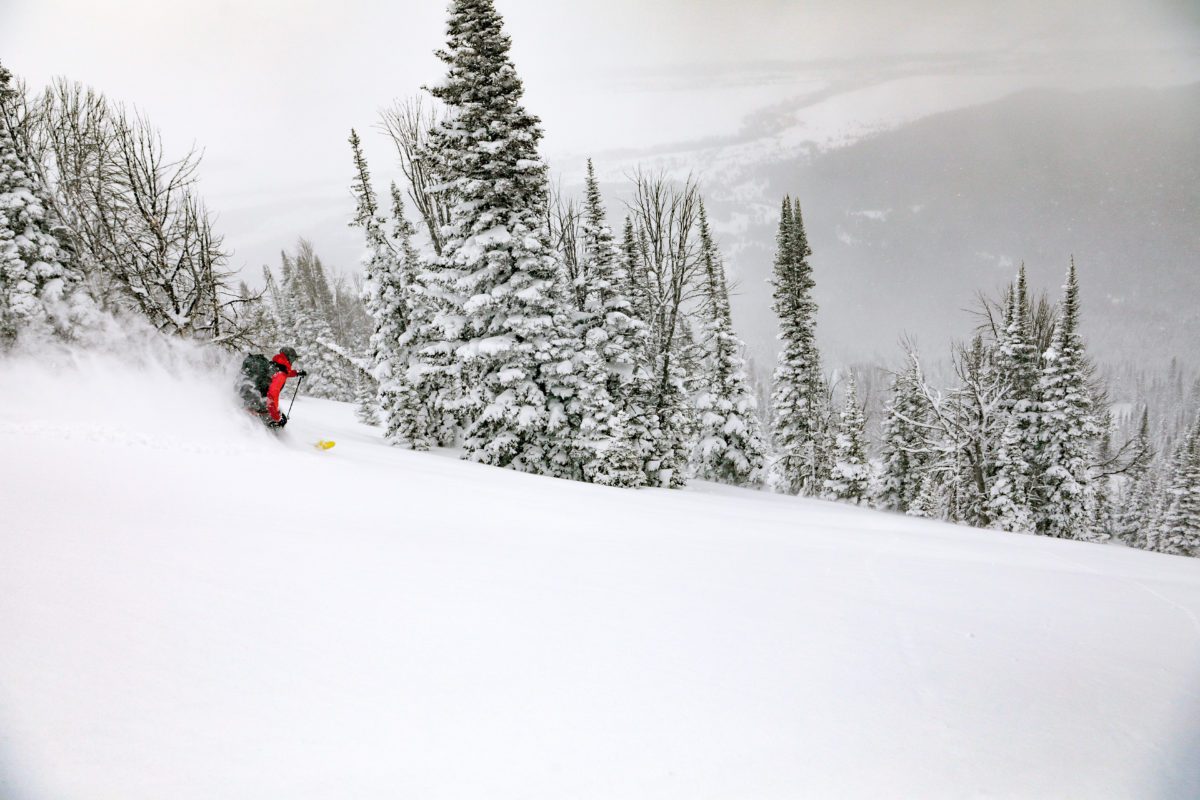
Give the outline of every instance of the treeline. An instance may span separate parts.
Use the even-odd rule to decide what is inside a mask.
[[[678,486],[695,477],[856,503],[984,527],[1087,540],[1113,538],[1164,552],[1194,554],[1200,541],[1194,422],[1170,459],[1157,452],[1144,427],[1118,440],[1111,406],[1079,331],[1079,284],[1073,261],[1059,303],[1031,295],[1022,269],[1003,298],[982,304],[983,326],[953,352],[954,386],[934,387],[914,351],[892,383],[877,459],[869,458],[863,411],[852,376],[840,389],[836,409],[816,345],[811,255],[798,202],[783,199],[772,283],[782,349],[763,416],[730,317],[726,273],[695,183],[674,185],[660,177],[636,173],[619,237],[608,227],[591,163],[581,202],[551,196],[536,148],[541,129],[520,105],[521,91],[497,13],[487,0],[463,0],[452,7],[448,46],[438,54],[448,66],[448,78],[431,92],[442,110],[430,115],[414,102],[386,116],[408,185],[391,188],[389,210],[378,202],[356,133],[351,133],[358,215],[372,253],[367,280],[374,376],[387,437],[412,448],[461,443],[468,458],[540,473],[611,484]],[[405,216],[406,200],[419,211],[420,236]]]
[[[908,353],[908,367],[895,378],[883,428],[878,504],[887,508],[984,527],[1087,540],[1120,539],[1132,545],[1188,555],[1196,554],[1197,539],[1167,534],[1173,512],[1165,491],[1158,490],[1159,504],[1135,508],[1134,496],[1149,491],[1155,452],[1149,433],[1148,411],[1143,408],[1137,432],[1122,440],[1115,439],[1114,417],[1103,382],[1098,379],[1079,332],[1079,287],[1075,264],[1071,262],[1061,303],[1031,302],[1023,267],[1003,300],[968,344],[956,347],[953,360],[958,385],[942,392],[929,384],[916,353]],[[1180,499],[1187,506],[1189,490]]]
[[[382,126],[395,144],[404,180],[377,193],[356,132],[349,134],[355,216],[369,252],[361,285],[333,276],[304,241],[265,277],[264,292],[231,291],[223,253],[193,188],[194,157],[166,164],[149,125],[89,92],[61,83],[33,102],[6,86],[0,156],[0,264],[4,267],[0,317],[9,340],[36,324],[66,336],[87,307],[139,312],[168,333],[234,346],[292,343],[309,373],[304,388],[315,395],[358,402],[361,419],[380,424],[389,442],[415,449],[454,445],[470,460],[545,475],[622,487],[681,487],[694,478],[840,501],[1001,530],[1094,541],[1109,539],[1170,553],[1200,556],[1200,429],[1194,405],[1165,408],[1152,388],[1116,409],[1080,335],[1079,275],[1071,262],[1060,300],[1034,294],[1021,270],[1001,297],[980,301],[980,326],[950,353],[954,378],[937,386],[914,349],[891,380],[877,443],[868,442],[864,406],[852,375],[831,385],[817,347],[812,257],[798,200],[782,198],[772,282],[781,350],[769,387],[755,386],[732,321],[726,268],[697,183],[634,173],[623,218],[610,224],[591,162],[581,199],[552,192],[538,149],[541,125],[522,105],[522,84],[509,57],[510,42],[490,0],[454,0],[442,59],[448,75],[430,91],[435,104],[412,101],[385,113]],[[107,164],[97,179],[88,164]]]
[[[725,268],[697,184],[675,185],[660,175],[635,175],[628,215],[617,234],[607,221],[594,170],[589,163],[585,196],[579,201],[550,196],[545,167],[538,154],[540,123],[521,106],[522,86],[508,57],[509,41],[490,2],[459,2],[452,9],[449,43],[439,55],[449,68],[446,80],[431,91],[440,110],[430,114],[416,101],[386,114],[385,123],[397,146],[406,186],[391,186],[383,203],[372,185],[357,133],[350,133],[357,215],[371,255],[366,267],[366,303],[374,323],[370,354],[380,420],[390,441],[416,449],[455,444],[472,460],[541,474],[617,486],[683,486],[691,476],[755,486],[767,478],[767,443],[730,311]],[[405,214],[408,204],[418,211],[419,234]]]

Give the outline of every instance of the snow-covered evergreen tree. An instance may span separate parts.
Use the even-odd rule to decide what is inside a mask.
[[[1133,485],[1119,517],[1119,534],[1121,539],[1131,546],[1142,549],[1153,550],[1152,540],[1156,540],[1161,523],[1162,503],[1164,495],[1159,469],[1151,467]]]
[[[1011,414],[996,454],[994,474],[987,503],[987,514],[991,522],[991,527],[1001,530],[1016,532],[1033,532],[1033,517],[1029,505],[1029,490],[1030,468],[1024,457],[1026,442],[1022,434],[1020,419]]]
[[[762,480],[767,456],[757,409],[757,400],[747,375],[742,343],[733,329],[726,274],[723,261],[711,234],[703,204],[700,214],[701,257],[705,266],[707,302],[705,313],[709,354],[704,372],[704,384],[696,396],[700,430],[695,459],[695,474],[698,478],[738,485],[758,485]]]
[[[641,250],[635,225],[632,218],[627,216],[624,221],[622,240],[620,246],[620,259],[627,276],[629,287],[633,316],[647,323],[654,318],[653,299],[642,289],[647,283],[634,273],[644,272],[645,268],[642,262]]]
[[[308,242],[301,240],[296,258],[282,252],[282,276],[277,285],[273,280],[268,285],[268,296],[272,297],[270,305],[275,321],[274,327],[280,339],[271,347],[293,346],[298,354],[298,366],[308,372],[301,385],[306,395],[345,401],[354,400],[356,379],[362,368],[355,355],[336,340],[331,322],[334,306],[334,297],[324,267]]]
[[[1166,507],[1155,544],[1157,551],[1177,555],[1200,556],[1200,416],[1198,416],[1187,435],[1177,446],[1172,463],[1169,482],[1166,493]]]
[[[428,291],[437,285],[423,282],[425,260],[419,254],[413,242],[415,231],[406,214],[404,197],[394,182],[391,186],[392,213],[387,238],[392,254],[388,273],[379,275],[378,280],[365,286],[373,295],[380,325],[372,339],[372,351],[377,354],[378,401],[384,418],[385,438],[416,450],[424,450],[435,445],[451,445],[458,435],[457,417],[449,410],[457,393],[458,369],[453,360],[453,349],[443,338],[444,332],[433,320],[439,305]]]
[[[538,471],[551,476],[618,486],[638,486],[644,483],[641,463],[627,436],[626,429],[609,392],[607,367],[598,349],[602,337],[603,325],[600,313],[585,309],[584,297],[588,291],[583,257],[576,252],[573,266],[560,272],[560,297],[567,299],[555,313],[551,350],[552,358],[538,379],[548,399],[545,431],[544,464]]]
[[[402,409],[403,427],[398,428],[393,440],[406,442],[413,449],[426,449],[432,445],[450,446],[460,442],[464,424],[463,409],[464,390],[462,368],[457,354],[463,330],[460,308],[462,299],[455,289],[455,274],[440,254],[433,249],[419,253],[411,286],[411,318],[406,338],[409,355],[406,384],[396,402],[397,409]],[[398,193],[394,197],[394,221],[403,217],[403,202]],[[397,224],[393,231],[393,240],[403,240],[406,235]],[[438,196],[437,203],[448,202],[447,195]]]
[[[396,254],[385,237],[384,228],[386,221],[380,212],[366,161],[357,132],[351,128],[349,143],[351,147],[354,169],[351,190],[356,202],[355,215],[350,224],[363,229],[367,250],[363,260],[365,273],[363,301],[373,323],[370,347],[371,374],[357,376],[355,389],[358,418],[365,424],[378,424],[378,414],[380,378],[384,375],[390,380],[396,372],[403,373],[407,366],[407,352],[400,345],[400,339],[408,328],[407,275],[397,264]]]
[[[1079,285],[1073,258],[1068,271],[1064,297],[1052,344],[1045,354],[1037,387],[1036,434],[1037,450],[1033,457],[1032,508],[1038,533],[1061,538],[1090,539],[1090,522],[1093,514],[1094,492],[1090,470],[1091,455],[1099,433],[1086,373],[1087,365],[1083,341],[1079,331]]]
[[[1022,262],[1015,283],[1008,294],[1004,317],[1004,328],[1000,333],[998,367],[1005,372],[1010,386],[1005,410],[1011,410],[1023,401],[1029,406],[1036,400],[1035,391],[1039,373],[1039,361],[1036,347],[1031,339],[1030,324],[1030,308],[1025,268]]]
[[[808,259],[811,254],[804,229],[799,205],[785,196],[782,206],[773,277],[773,308],[779,320],[782,346],[773,380],[771,407],[776,462],[771,476],[771,485],[778,491],[790,494],[815,494],[821,492],[828,465],[827,427],[828,423],[827,393],[815,340],[816,304],[812,297],[814,282]]]
[[[422,425],[428,418],[422,398],[418,397],[408,378],[412,321],[419,310],[414,309],[413,274],[418,268],[418,257],[412,243],[413,229],[405,213],[403,198],[396,184],[391,185],[392,215],[391,229],[377,201],[357,134],[352,130],[350,139],[355,169],[352,192],[356,200],[356,214],[351,224],[363,228],[367,246],[362,300],[374,324],[369,343],[371,369],[370,381],[359,379],[360,407],[380,408],[386,437],[393,442],[424,450],[431,444],[430,433]]]
[[[652,398],[653,406],[653,423],[656,427],[654,441],[655,449],[647,465],[647,474],[653,476],[652,485],[676,488],[685,487],[688,477],[688,469],[697,433],[696,413],[688,386],[688,375],[680,359],[660,353],[656,365],[657,377]]]
[[[365,425],[378,425],[380,421],[378,402],[378,385],[371,375],[364,372],[356,376],[355,389],[355,414],[357,419]]]
[[[910,355],[908,367],[894,378],[882,430],[881,469],[875,500],[877,506],[886,510],[907,511],[919,493],[930,454],[925,440],[930,434],[926,399],[921,391],[921,379],[915,356]]]
[[[90,301],[79,288],[79,277],[69,267],[69,256],[55,230],[47,197],[24,153],[19,149],[15,131],[10,128],[17,116],[14,106],[19,101],[10,72],[0,64],[0,347],[9,346],[21,335],[56,335],[69,338],[74,321],[91,310]]]
[[[592,413],[580,422],[579,436],[583,477],[587,480],[608,485],[641,486],[649,482],[644,467],[655,447],[654,426],[648,422],[650,387],[653,379],[647,357],[647,326],[635,313],[630,296],[631,286],[625,262],[606,221],[598,183],[591,159],[587,160],[586,195],[580,227],[584,307],[580,316],[580,351],[583,401],[579,405]]]
[[[839,415],[834,440],[829,475],[824,481],[824,498],[857,504],[865,503],[869,496],[870,470],[866,455],[864,415],[858,398],[856,381],[852,374],[848,376],[843,407]]]
[[[300,356],[300,363],[309,374],[304,385],[305,392],[310,395],[348,402],[354,399],[355,369],[344,359],[344,353],[339,350],[330,320],[319,306],[302,306],[297,319],[297,342],[295,346]],[[306,383],[311,378],[311,387]]]
[[[596,348],[571,336],[562,336],[555,341],[557,371],[546,375],[547,394],[551,399],[547,421],[546,475],[615,486],[634,487],[646,484],[643,461],[631,435],[629,420],[614,403],[607,384],[609,373]]]
[[[996,366],[1002,375],[1007,388],[1000,407],[1007,417],[996,457],[994,473],[987,501],[987,511],[992,528],[1023,533],[1033,530],[1034,522],[1032,507],[1035,497],[1030,495],[1038,449],[1038,357],[1030,333],[1030,312],[1025,267],[1022,263],[1014,286],[1008,292],[1004,318],[1005,324],[997,346]]]
[[[906,513],[910,516],[921,518],[945,520],[949,517],[949,503],[944,486],[933,471],[927,471],[921,481],[921,485],[916,497],[910,505]]]
[[[261,327],[262,333],[255,343],[259,348],[265,351],[285,345],[293,339],[292,332],[293,325],[289,315],[290,308],[281,286],[281,281],[276,279],[274,272],[267,266],[263,266],[264,291],[261,297],[265,318]],[[286,266],[286,257],[280,260]]]
[[[542,135],[539,121],[522,107],[523,87],[509,56],[510,42],[492,0],[452,0],[446,45],[437,55],[448,67],[446,78],[430,92],[445,105],[445,117],[430,135],[428,154],[437,180],[436,193],[450,208],[450,224],[444,227],[442,253],[430,275],[429,290],[442,292],[434,322],[448,343],[457,343],[453,354],[462,374],[455,409],[466,422],[464,444],[468,459],[540,473],[552,471],[547,461],[553,409],[563,403],[546,392],[566,360],[555,344],[564,338],[556,261],[546,244],[541,223],[546,196],[546,169],[536,150]]]

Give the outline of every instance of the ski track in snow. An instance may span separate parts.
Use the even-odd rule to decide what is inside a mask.
[[[54,380],[0,366],[0,794],[4,800],[458,798],[939,798],[987,797],[1200,798],[1200,561],[1097,545],[975,530],[820,502],[698,483],[684,491],[625,491],[562,482],[461,462],[452,451],[418,454],[388,446],[344,404],[302,398],[281,437],[260,430],[229,404],[226,388],[191,379],[83,366],[65,392]],[[321,437],[338,442],[326,453],[311,447]]]

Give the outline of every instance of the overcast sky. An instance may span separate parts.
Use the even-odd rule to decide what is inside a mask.
[[[898,63],[939,62],[942,70],[1020,73],[1016,84],[1165,84],[1197,79],[1200,60],[1200,3],[1195,0],[833,0],[802,2],[787,0],[496,0],[514,42],[514,59],[527,87],[527,106],[546,123],[546,151],[552,158],[730,134],[738,130],[746,114],[811,89],[811,79],[852,73],[862,80],[895,73]],[[107,0],[0,0],[0,60],[36,88],[58,74],[82,81],[143,109],[162,130],[169,148],[183,150],[193,142],[205,150],[204,192],[236,252],[235,264],[257,268],[271,253],[314,230],[327,230],[331,209],[348,196],[348,129],[370,129],[380,108],[438,79],[441,69],[431,52],[442,43],[446,4],[437,0]],[[368,155],[381,178],[394,169],[386,141],[368,135]],[[343,261],[351,235],[327,245]]]

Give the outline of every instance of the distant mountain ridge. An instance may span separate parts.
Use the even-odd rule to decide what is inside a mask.
[[[1075,255],[1083,283],[1084,329],[1098,358],[1166,359],[1176,355],[1195,362],[1200,324],[1200,83],[1175,88],[1086,91],[1028,90],[991,103],[937,114],[834,150],[748,166],[738,183],[706,184],[715,218],[737,221],[721,235],[742,293],[735,300],[735,320],[758,358],[769,361],[774,353],[774,320],[767,312],[776,220],[766,209],[786,192],[800,196],[818,284],[820,338],[832,361],[894,355],[900,335],[911,334],[926,351],[940,355],[950,339],[965,336],[973,323],[962,310],[972,305],[976,291],[995,292],[1025,261],[1034,287],[1056,296],[1070,256]],[[759,208],[747,208],[744,186],[762,187]]]

